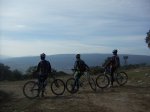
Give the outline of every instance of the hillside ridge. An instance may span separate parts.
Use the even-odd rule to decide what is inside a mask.
[[[23,72],[24,72],[31,66],[36,66],[40,60],[40,57],[38,56],[28,56],[26,57],[18,57],[14,58],[0,59],[0,62],[10,67],[12,70],[17,69]],[[52,68],[53,68],[59,71],[67,71],[71,69],[73,67],[75,59],[75,54],[58,54],[54,55],[47,55],[46,59],[50,61]],[[104,62],[106,58],[112,56],[112,54],[101,54],[96,53],[92,54],[81,54],[81,58],[90,66],[101,66]],[[123,56],[127,56],[129,57],[127,62],[129,63],[127,64],[138,64],[145,63],[149,65],[150,65],[150,56],[141,55],[119,54],[120,60],[121,61],[121,65],[124,65],[124,61]]]

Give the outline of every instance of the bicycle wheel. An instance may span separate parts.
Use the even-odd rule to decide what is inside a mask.
[[[68,92],[72,93],[72,94],[77,92],[79,89],[77,86],[76,88],[74,87],[75,79],[73,78],[69,78],[66,82],[66,88]]]
[[[99,74],[97,78],[96,79],[96,84],[98,87],[104,89],[102,88],[107,88],[109,86],[110,80],[108,76],[103,74]]]
[[[119,72],[118,74],[117,72],[116,81],[120,86],[122,86],[127,83],[128,79],[128,77],[126,73],[124,72]]]
[[[55,79],[51,84],[51,89],[53,93],[53,94],[58,95],[62,95],[64,93],[65,89],[65,83],[60,79]]]
[[[23,94],[28,98],[32,99],[37,97],[38,95],[38,83],[34,81],[29,81],[26,83],[25,84],[23,87]]]
[[[92,90],[96,91],[96,84],[93,78],[89,78],[89,84]]]

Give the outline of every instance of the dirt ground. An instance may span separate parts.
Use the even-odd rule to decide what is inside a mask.
[[[121,87],[116,86],[112,88],[108,88],[103,90],[99,89],[95,92],[91,90],[88,86],[85,88],[81,88],[79,92],[75,94],[71,94],[66,91],[65,91],[64,95],[60,96],[56,96],[51,93],[45,94],[47,95],[43,98],[39,98],[32,100],[31,100],[27,98],[23,95],[22,90],[23,84],[27,81],[19,81],[15,82],[0,82],[0,93],[2,94],[0,97],[0,112],[150,112],[150,105],[149,107],[150,99],[150,86],[139,85],[131,83],[131,81],[128,82],[125,86]]]

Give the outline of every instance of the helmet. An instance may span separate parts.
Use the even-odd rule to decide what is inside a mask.
[[[117,54],[118,50],[117,52],[117,49],[114,49],[112,53],[115,54]]]
[[[80,54],[78,54],[77,53],[76,58],[80,58]]]
[[[45,59],[46,55],[43,53],[41,54],[40,55],[40,56],[42,60]]]

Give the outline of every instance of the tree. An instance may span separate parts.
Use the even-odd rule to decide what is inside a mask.
[[[28,68],[26,72],[26,76],[25,74],[26,78],[37,78],[36,69],[37,71],[37,66],[32,66]]]
[[[148,33],[147,31],[147,36],[146,36],[145,40],[149,48],[150,48],[150,29]]]
[[[20,71],[16,70],[15,70],[13,71],[12,72],[12,78],[9,80],[21,80],[22,78],[22,73]]]
[[[0,64],[0,80],[6,80],[10,77],[11,73],[10,67],[5,65],[1,63]]]
[[[1,82],[3,80],[18,80],[22,79],[22,73],[21,72],[17,70],[11,71],[9,66],[5,65],[1,63],[0,64],[0,78]]]
[[[28,68],[26,72],[27,75],[32,75],[35,71],[36,73],[37,66],[32,66]]]

